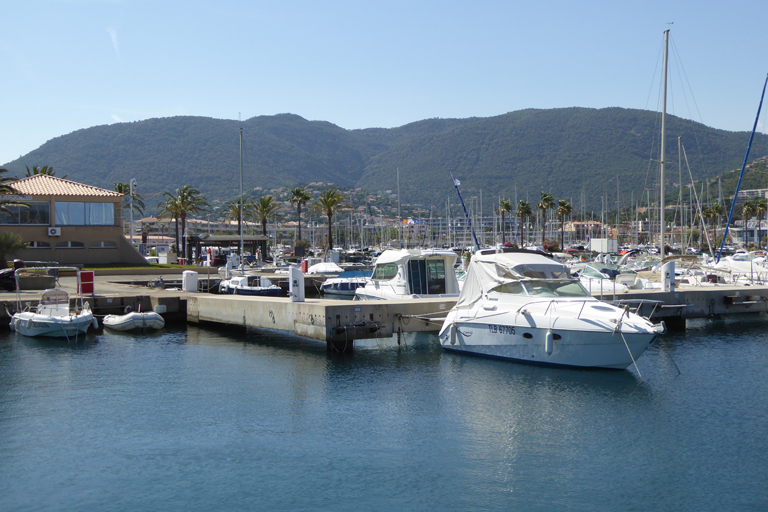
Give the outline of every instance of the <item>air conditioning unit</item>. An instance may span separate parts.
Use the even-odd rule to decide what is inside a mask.
[[[48,230],[48,236],[61,236],[61,228],[59,227],[49,227]]]

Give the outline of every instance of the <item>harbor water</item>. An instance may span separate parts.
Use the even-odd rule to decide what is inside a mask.
[[[768,510],[768,347],[764,315],[717,323],[702,321],[689,326],[688,333],[663,336],[627,371],[566,370],[524,365],[443,352],[433,334],[408,335],[399,346],[396,339],[358,341],[354,355],[328,354],[324,344],[278,333],[186,327],[149,334],[90,333],[77,344],[24,338],[14,333],[0,333],[0,511],[227,511],[244,510],[301,511],[676,510]]]

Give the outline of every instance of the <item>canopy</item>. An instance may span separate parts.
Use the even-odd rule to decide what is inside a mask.
[[[569,274],[565,266],[542,254],[529,251],[496,253],[491,252],[484,255],[484,251],[479,251],[472,257],[462,289],[455,307],[470,307],[479,300],[491,289],[503,284],[528,279],[569,279]]]

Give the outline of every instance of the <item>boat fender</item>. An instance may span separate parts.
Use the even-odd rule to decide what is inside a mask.
[[[33,322],[32,318],[29,318],[27,322],[27,329],[31,330],[32,328]]]
[[[547,355],[551,355],[553,350],[553,342],[554,338],[553,334],[551,330],[546,331],[545,340],[545,351]]]
[[[94,329],[98,329],[98,320],[94,317],[92,320],[92,325]]]

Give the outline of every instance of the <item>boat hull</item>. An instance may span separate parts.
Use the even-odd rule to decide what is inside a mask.
[[[573,331],[532,327],[528,325],[514,325],[480,324],[468,322],[460,322],[444,327],[440,334],[440,343],[446,350],[520,362],[567,367],[619,369],[625,369],[644,352],[657,335],[653,332],[638,332],[624,333],[605,330],[599,331]]]
[[[103,323],[105,327],[113,330],[126,332],[127,331],[151,329],[153,330],[162,329],[165,324],[163,317],[159,314],[155,312],[132,312],[122,315],[108,315],[104,317]]]
[[[85,310],[79,314],[63,316],[52,316],[29,312],[21,312],[13,315],[10,325],[11,329],[24,336],[31,337],[44,337],[67,338],[81,334],[85,334],[90,326],[94,325],[94,318],[92,312],[88,310]]]

